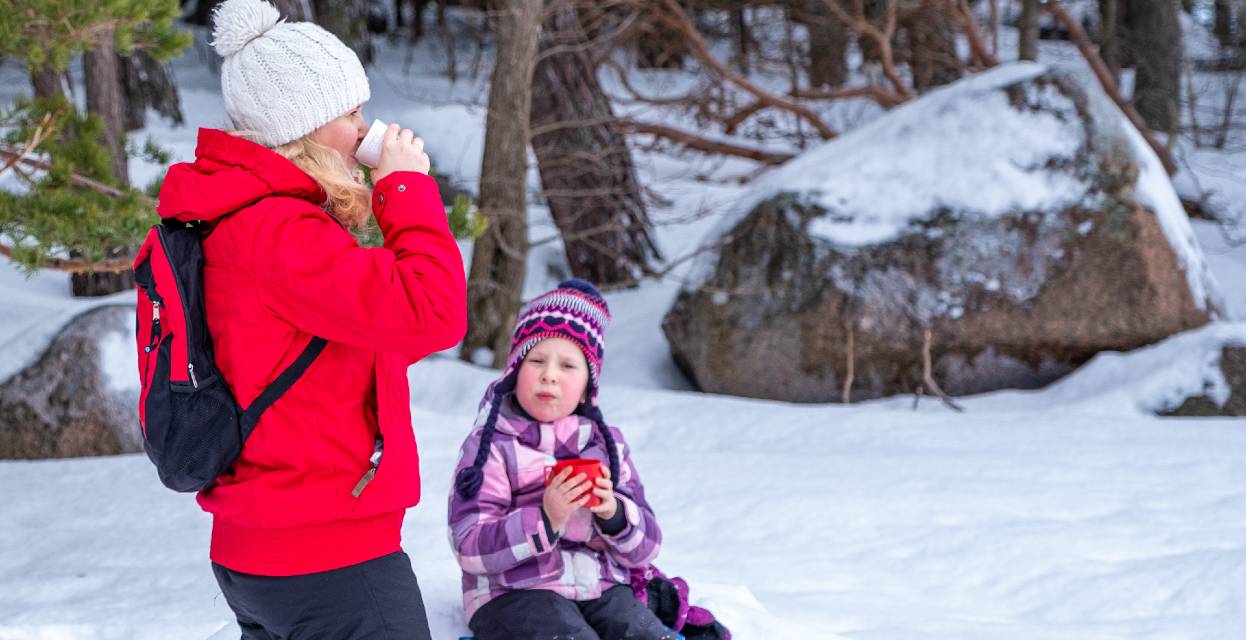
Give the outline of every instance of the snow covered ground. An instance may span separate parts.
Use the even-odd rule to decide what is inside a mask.
[[[605,415],[625,432],[666,536],[659,567],[688,579],[697,602],[713,609],[742,640],[786,638],[917,639],[1025,638],[1209,640],[1246,637],[1246,420],[1159,419],[1151,412],[1194,392],[1225,393],[1214,363],[1221,344],[1246,344],[1246,324],[1228,320],[1130,354],[1106,354],[1044,391],[995,393],[963,400],[964,415],[925,400],[915,410],[911,396],[846,406],[789,404],[696,394],[672,364],[659,324],[687,271],[671,279],[607,296],[616,319],[609,332],[602,398]],[[0,640],[236,639],[232,617],[211,576],[207,555],[210,520],[189,497],[164,490],[144,456],[0,463]],[[459,444],[472,422],[478,398],[495,372],[436,356],[411,368],[413,422],[422,455],[425,501],[410,511],[403,531],[438,640],[465,636],[456,566],[445,535],[445,501]],[[403,55],[386,49],[374,77],[369,116],[415,125],[427,140],[437,166],[470,184],[479,165],[484,77],[450,84],[440,73],[436,47],[420,48],[412,75],[402,73]],[[696,212],[721,210],[745,191],[729,177],[747,174],[751,165],[640,152],[641,179],[671,201],[655,210],[660,244],[670,259],[693,249],[716,221]],[[70,300],[65,277],[43,273],[28,282],[0,263],[0,381],[35,357],[59,325],[94,302]],[[192,157],[195,126],[223,126],[218,82],[192,50],[177,65],[188,127],[153,122],[147,131],[182,159]],[[1224,287],[1230,318],[1246,319],[1246,249],[1229,246],[1211,223],[1193,224],[1211,269]],[[555,242],[536,247],[529,260],[528,293],[541,292],[566,273]],[[553,232],[540,205],[533,207],[533,239]],[[0,66],[0,87],[22,87],[21,69]],[[104,364],[107,370],[133,371],[130,353]],[[140,184],[161,171],[137,163],[130,168]],[[103,303],[130,302],[129,293]]]
[[[850,407],[800,406],[608,384],[603,387],[604,413],[626,431],[666,537],[659,566],[691,580],[695,598],[719,613],[741,638],[1060,638],[1201,639],[1242,637],[1246,629],[1246,430],[1240,420],[1180,420],[1151,418],[1140,406],[1197,377],[1199,342],[1219,342],[1218,332],[1246,344],[1246,324],[1222,324],[1137,354],[1104,357],[1046,392],[1003,392],[966,400],[965,415],[902,398]],[[190,498],[163,490],[143,456],[0,463],[0,584],[0,639],[204,638],[232,625],[205,558],[210,522]],[[436,639],[463,635],[457,573],[445,536],[445,504],[455,453],[491,372],[444,357],[412,368],[413,418],[422,453],[425,501],[409,512],[403,540],[420,578]],[[628,347],[609,335],[616,352]]]

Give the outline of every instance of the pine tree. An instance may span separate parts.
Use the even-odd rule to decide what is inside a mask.
[[[150,196],[125,184],[116,165],[139,153],[166,163],[168,159],[150,142],[142,149],[125,142],[124,132],[109,131],[98,115],[80,114],[55,90],[44,100],[18,99],[0,115],[3,141],[0,145],[0,169],[18,174],[23,190],[0,194],[0,253],[8,254],[29,272],[42,267],[54,267],[81,274],[116,272],[128,280],[127,263],[155,216]],[[75,55],[94,50],[114,50],[121,55],[141,50],[155,60],[167,60],[191,43],[190,34],[176,30],[173,23],[180,11],[178,0],[0,0],[0,55],[26,63],[32,78],[55,77],[66,69]],[[75,294],[91,295],[92,291],[78,289],[79,277],[75,277]]]

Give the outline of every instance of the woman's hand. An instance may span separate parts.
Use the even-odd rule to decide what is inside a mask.
[[[588,508],[594,515],[603,520],[609,520],[615,516],[618,505],[611,480],[609,466],[602,464],[602,474],[596,481],[596,485],[592,489],[592,494],[597,496],[601,500],[599,504]]]
[[[392,172],[399,171],[413,171],[427,174],[430,168],[430,161],[424,150],[424,140],[415,136],[411,129],[401,129],[398,124],[390,124],[384,136],[381,151],[376,170],[372,173],[373,183],[378,183]]]
[[[585,505],[592,495],[586,474],[581,473],[569,478],[572,468],[567,467],[551,478],[549,483],[546,487],[543,498],[543,506],[551,528],[558,533],[562,531],[573,512]]]

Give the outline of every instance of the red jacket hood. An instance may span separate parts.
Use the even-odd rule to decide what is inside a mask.
[[[287,159],[266,147],[220,130],[200,128],[194,162],[175,163],[168,170],[159,195],[157,211],[161,217],[187,221],[199,220],[210,221],[232,213],[269,196],[287,196],[308,200],[318,205],[325,201],[325,192],[310,176]]]

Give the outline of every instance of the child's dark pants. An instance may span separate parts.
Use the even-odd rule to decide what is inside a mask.
[[[469,625],[477,640],[669,640],[678,637],[665,628],[653,613],[637,600],[630,586],[619,585],[608,590],[598,599],[575,602],[551,591],[538,589],[512,591],[487,602],[473,616]]]

